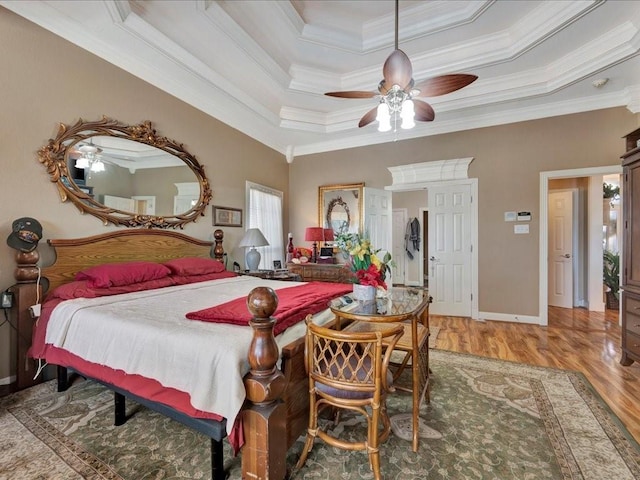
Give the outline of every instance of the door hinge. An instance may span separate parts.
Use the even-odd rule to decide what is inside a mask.
[[[473,293],[470,294],[471,300],[472,302],[473,300]]]

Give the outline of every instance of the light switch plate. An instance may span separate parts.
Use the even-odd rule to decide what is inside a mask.
[[[529,225],[527,224],[516,224],[518,225],[514,225],[514,233],[517,234],[528,234],[529,232]]]

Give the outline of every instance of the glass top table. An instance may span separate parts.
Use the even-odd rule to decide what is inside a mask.
[[[389,328],[389,323],[403,323],[404,333],[393,350],[401,352],[401,359],[394,364],[394,385],[406,369],[411,369],[411,389],[405,389],[395,384],[397,390],[404,390],[412,392],[412,450],[417,453],[419,442],[419,406],[425,398],[429,401],[429,359],[428,342],[429,332],[428,307],[431,301],[428,291],[420,288],[394,287],[388,289],[385,294],[371,301],[356,301],[351,294],[342,296],[332,300],[329,305],[337,320],[337,328],[341,328],[342,319],[353,321],[343,330],[357,332],[384,330]]]
[[[354,299],[351,294],[336,298],[330,301],[329,306],[335,315],[345,318],[356,320],[361,320],[360,316],[366,316],[370,319],[379,316],[379,320],[395,322],[403,321],[411,318],[422,308],[431,301],[428,291],[420,288],[400,287],[391,287],[383,295],[371,301],[361,301]]]

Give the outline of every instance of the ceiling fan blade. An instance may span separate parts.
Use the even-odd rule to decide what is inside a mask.
[[[474,82],[478,77],[474,75],[466,74],[451,74],[434,77],[420,82],[412,88],[420,91],[416,96],[420,97],[424,96],[431,97],[447,94],[460,89]]]
[[[376,92],[362,91],[340,91],[336,92],[328,92],[324,95],[335,97],[346,98],[372,98],[380,94]]]
[[[398,85],[403,89],[412,81],[412,65],[407,55],[402,50],[396,49],[386,60],[383,67],[383,75],[384,79],[380,86],[381,93],[385,94],[393,85]]]
[[[360,128],[365,126],[371,123],[376,120],[377,112],[377,105],[376,107],[367,112],[361,119],[358,125]]]
[[[415,114],[414,119],[418,121],[433,121],[435,117],[435,113],[431,105],[423,101],[419,100],[413,99],[414,107]]]

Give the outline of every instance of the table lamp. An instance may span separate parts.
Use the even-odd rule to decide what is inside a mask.
[[[259,228],[249,228],[246,232],[239,244],[240,247],[252,247],[246,254],[245,262],[246,264],[246,268],[251,271],[257,271],[261,258],[261,254],[257,251],[255,247],[265,246],[270,245]]]
[[[316,264],[318,255],[317,242],[324,241],[324,231],[326,230],[321,227],[307,227],[305,231],[305,241],[309,241],[313,242],[312,255],[311,262]]]
[[[335,240],[333,228],[325,228],[324,231],[324,237],[323,241],[326,242],[333,241]]]

